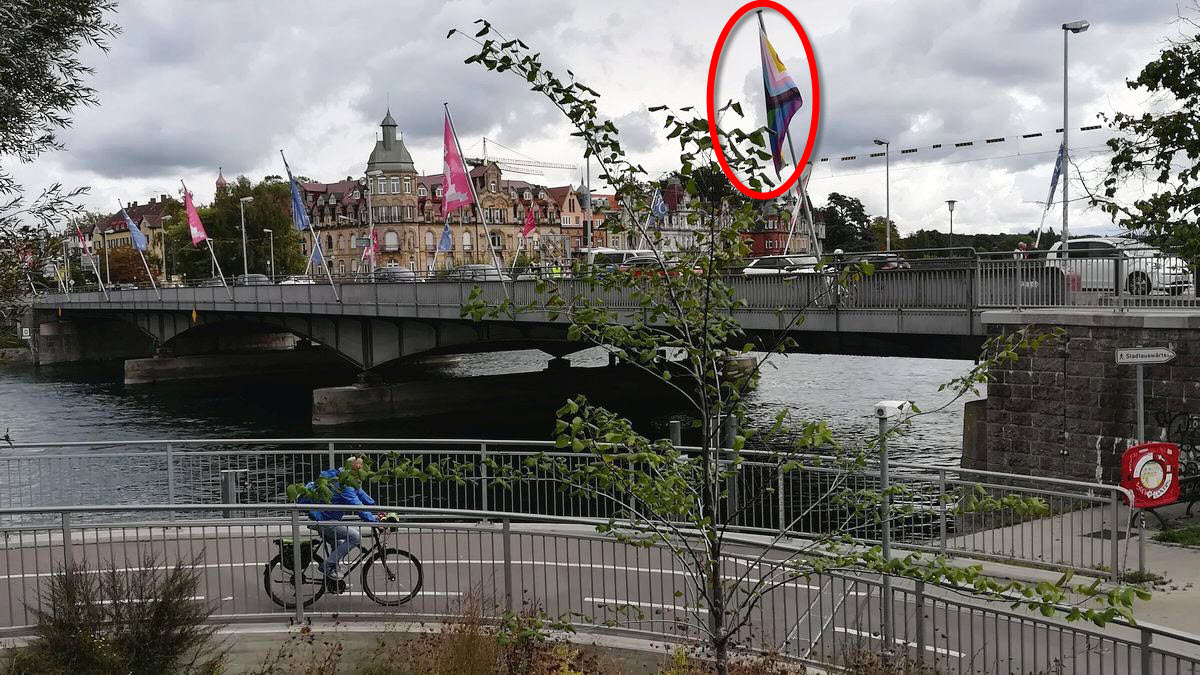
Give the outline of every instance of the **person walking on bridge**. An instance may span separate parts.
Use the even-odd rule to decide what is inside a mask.
[[[356,527],[342,524],[342,519],[349,512],[337,510],[324,511],[314,510],[308,513],[315,523],[308,527],[317,531],[331,549],[331,553],[322,565],[322,571],[329,579],[340,580],[339,564],[352,550],[360,545],[361,538]],[[318,481],[309,482],[306,486],[309,491],[317,489],[317,482],[324,479],[332,494],[330,502],[335,505],[375,506],[375,501],[360,487],[341,483],[342,475],[360,485],[365,475],[363,458],[351,456],[346,462],[343,469],[333,468],[320,472]],[[360,519],[369,522],[375,522],[379,520],[374,513],[365,510],[356,512]],[[300,501],[311,503],[309,499],[301,497]]]

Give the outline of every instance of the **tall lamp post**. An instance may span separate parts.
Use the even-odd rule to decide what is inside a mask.
[[[169,241],[167,237],[167,222],[171,220],[173,216],[169,215],[161,216],[160,220],[162,229],[161,236],[163,258],[162,262],[163,266],[162,271],[162,275],[165,282],[170,280],[168,261],[169,249]]]
[[[953,232],[953,216],[955,205],[957,200],[946,200],[949,211],[949,230],[950,246],[954,247]]]
[[[109,260],[109,248],[107,242],[107,235],[112,234],[116,231],[110,228],[101,231],[102,237],[102,242],[105,253],[105,267],[106,285],[111,286],[111,274]]]
[[[241,228],[243,255],[243,277],[248,276],[248,263],[246,235],[244,208],[246,203],[254,201],[252,196],[239,198],[239,204],[241,220]]]
[[[890,209],[890,145],[889,141],[875,138],[874,143],[885,147],[885,233],[885,250],[891,251],[891,232]]]
[[[1062,249],[1066,253],[1069,234],[1068,216],[1069,204],[1068,194],[1069,182],[1068,104],[1068,38],[1070,34],[1085,32],[1091,25],[1085,19],[1062,24],[1064,43],[1063,61],[1064,65],[1063,78],[1063,134],[1062,138],[1064,159],[1063,174],[1063,200]]]
[[[269,260],[268,277],[274,280],[274,260],[273,237],[273,230],[268,228],[263,228],[263,232],[269,235]]]

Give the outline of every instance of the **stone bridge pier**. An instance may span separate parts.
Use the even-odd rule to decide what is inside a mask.
[[[1170,347],[1177,356],[1168,364],[1144,366],[1145,433],[1147,441],[1162,440],[1183,444],[1184,462],[1200,463],[1200,336],[1200,309],[1168,310],[1129,309],[1124,311],[1094,309],[1060,310],[984,312],[983,320],[993,335],[1013,331],[1025,325],[1066,329],[1064,339],[1024,355],[994,374],[996,379],[987,386],[987,402],[982,402],[985,430],[967,429],[968,448],[964,455],[964,466],[1004,472],[1117,483],[1122,452],[1137,442],[1136,366],[1115,364],[1115,350],[1133,347]],[[971,437],[987,439],[970,448]]]

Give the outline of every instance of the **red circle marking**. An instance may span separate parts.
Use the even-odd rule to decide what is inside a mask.
[[[734,13],[724,26],[712,55],[708,72],[707,87],[707,111],[710,137],[721,168],[734,187],[747,196],[756,199],[772,199],[786,192],[796,182],[814,147],[819,116],[819,83],[814,53],[804,29],[796,18],[787,8],[772,0],[752,0]],[[784,182],[773,190],[760,192],[749,189],[730,169],[717,135],[714,106],[715,78],[724,45],[732,29],[746,13],[761,8],[773,9],[788,19],[802,41],[806,54],[812,88],[812,94],[809,132],[804,151],[791,174]]]

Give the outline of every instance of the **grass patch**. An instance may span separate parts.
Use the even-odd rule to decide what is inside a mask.
[[[1189,526],[1191,527],[1163,530],[1152,536],[1153,541],[1195,547],[1200,546],[1200,526]]]

